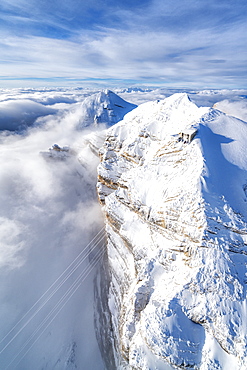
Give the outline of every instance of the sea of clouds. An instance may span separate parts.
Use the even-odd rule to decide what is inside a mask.
[[[47,301],[35,317],[31,317],[47,299],[46,295],[32,311],[25,315],[69,265],[88,244],[103,226],[103,219],[96,192],[97,166],[99,160],[87,144],[89,134],[97,135],[95,129],[77,131],[76,127],[80,119],[80,102],[89,92],[79,93],[75,91],[67,96],[56,91],[12,92],[5,93],[0,104],[0,123],[2,130],[0,136],[0,210],[0,273],[1,283],[0,292],[1,310],[0,331],[1,335],[0,352],[1,368],[51,368],[69,368],[83,364],[87,367],[104,368],[94,332],[94,295],[93,282],[96,272],[96,264],[92,266],[91,273],[78,290],[70,299],[62,298],[69,290],[79,273],[88,273],[89,257],[86,258],[52,298]],[[66,158],[51,158],[49,149],[54,143],[64,146],[70,146],[70,151]],[[103,238],[95,248],[93,258],[90,254],[92,262],[96,252],[104,247]],[[30,341],[30,336],[45,318],[48,318]],[[53,308],[61,298],[61,305],[49,316]],[[66,304],[54,321],[53,318],[66,300]],[[50,321],[48,328],[42,333]],[[81,335],[85,331],[87,335]]]

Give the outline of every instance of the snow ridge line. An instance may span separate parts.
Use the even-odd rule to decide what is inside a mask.
[[[1,349],[0,353],[1,355],[4,351],[14,340],[24,329],[31,321],[49,301],[55,294],[64,284],[70,277],[80,266],[85,260],[93,251],[105,237],[105,230],[104,232],[105,227],[102,227],[101,229],[95,236],[83,249],[77,256],[69,265],[50,286],[42,295],[31,307],[25,314],[9,331],[1,340],[0,344],[9,336],[28,315],[42,300],[47,294],[51,291],[51,292],[42,304],[35,311],[27,320],[21,327],[13,337],[9,340],[5,346]],[[86,254],[84,256],[83,254],[86,250]],[[93,248],[89,248],[93,245],[94,244]],[[56,286],[57,282],[59,284]],[[55,288],[52,290],[53,286]]]
[[[23,345],[17,354],[7,366],[5,370],[9,369],[10,367],[26,348],[34,338],[37,333],[38,336],[27,349],[22,356],[14,366],[15,369],[34,345],[39,339],[45,331],[58,315],[64,307],[76,292],[88,276],[96,266],[103,257],[107,249],[105,244],[104,248],[98,250],[93,258],[92,262],[83,270],[70,287],[64,294],[50,312],[43,320],[41,323]],[[104,239],[105,235],[103,235],[99,242]],[[40,329],[42,331],[39,333]]]

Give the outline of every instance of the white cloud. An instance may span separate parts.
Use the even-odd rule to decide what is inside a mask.
[[[79,97],[78,89],[65,93],[69,96],[73,97],[70,108],[62,106],[56,115],[40,117],[37,122],[22,135],[14,133],[0,132],[1,149],[0,154],[0,275],[1,279],[0,292],[1,311],[0,330],[0,351],[1,365],[5,368],[37,368],[54,367],[60,361],[65,364],[69,356],[66,348],[70,348],[72,342],[76,342],[81,351],[76,355],[77,367],[103,368],[101,357],[95,336],[93,311],[94,293],[94,279],[96,271],[90,263],[95,261],[92,256],[90,261],[86,254],[91,250],[87,245],[103,225],[102,214],[97,199],[95,186],[97,177],[96,170],[98,159],[87,147],[84,140],[85,131],[76,131],[75,127],[80,118],[76,103],[90,92],[82,92]],[[2,107],[10,101],[13,106],[18,121],[17,106],[19,110],[19,119],[23,118],[25,110],[33,107],[35,115],[42,105],[31,100],[56,103],[59,96],[59,89],[52,91],[44,90],[42,100],[42,89],[36,91],[28,90],[3,91],[0,99]],[[39,152],[46,151],[55,143],[72,145],[74,152],[66,161],[46,159]],[[80,273],[85,277],[88,270],[91,274],[77,292],[70,300],[70,293],[73,289],[73,283]],[[103,237],[94,249],[95,256],[101,256]],[[78,268],[71,268],[57,280],[79,254],[81,258],[76,260]],[[57,313],[63,308],[57,319]],[[93,358],[87,354],[93,352]],[[23,95],[28,99],[24,100]]]
[[[21,224],[20,222],[9,219],[5,217],[0,217],[0,233],[1,237],[0,248],[0,268],[4,267],[13,268],[20,267],[24,262],[24,258],[23,254],[24,246],[23,238],[25,229],[25,225]]]
[[[14,130],[23,128],[29,125],[34,123],[35,119],[40,116],[51,114],[55,114],[56,110],[43,105],[28,99],[24,100],[25,99],[19,99],[17,100],[11,100],[0,102],[0,130]]]
[[[39,118],[36,124],[23,136],[1,134],[0,173],[0,190],[1,218],[0,239],[3,244],[0,249],[0,265],[5,266],[17,267],[23,264],[28,256],[28,252],[31,247],[38,250],[44,244],[55,243],[61,243],[62,228],[68,224],[73,231],[76,242],[79,246],[81,237],[86,230],[91,229],[93,221],[97,227],[100,217],[100,212],[95,193],[92,189],[96,180],[96,166],[99,160],[91,153],[87,152],[87,159],[90,163],[92,173],[80,165],[76,155],[64,161],[47,161],[39,152],[45,151],[55,143],[72,146],[75,151],[81,152],[84,145],[83,136],[87,133],[74,130],[80,119],[80,114],[76,103],[71,105],[71,110],[62,110],[57,115]],[[18,108],[23,110],[19,116],[20,120],[31,100],[20,100],[12,101]],[[36,110],[37,103],[31,102],[34,106],[34,115]],[[62,244],[66,243],[66,232]],[[87,221],[83,225],[83,216]]]
[[[246,38],[243,25],[239,25],[237,29],[224,29],[222,33],[212,30],[205,29],[201,30],[189,30],[182,34],[167,30],[155,32],[132,29],[127,30],[105,29],[75,34],[74,39],[66,40],[51,39],[46,37],[6,37],[0,48],[2,59],[1,75],[6,77],[13,76],[20,78],[52,78],[57,77],[71,79],[123,79],[163,81],[173,84],[195,83],[199,86],[212,85],[216,86],[230,83],[241,84],[242,76],[245,71],[245,51]]]

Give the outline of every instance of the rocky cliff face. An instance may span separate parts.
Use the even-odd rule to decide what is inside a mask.
[[[247,227],[246,223],[247,163],[244,140],[247,136],[246,123],[209,108],[199,108],[190,101],[186,94],[175,94],[167,99],[143,104],[126,115],[124,120],[109,129],[101,152],[101,162],[99,169],[98,195],[104,209],[108,239],[108,258],[110,277],[108,300],[112,329],[112,338],[115,344],[115,360],[117,368],[138,369],[154,369],[187,368],[208,370],[217,369],[246,369],[246,281]]]

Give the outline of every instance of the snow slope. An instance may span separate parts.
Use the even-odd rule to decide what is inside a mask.
[[[146,369],[190,368],[203,370],[222,369],[227,370],[236,369],[243,370],[247,368],[246,299],[247,209],[247,159],[245,139],[247,134],[247,123],[216,110],[205,107],[198,108],[185,94],[175,94],[163,100],[145,103],[126,115],[124,120],[109,129],[101,153],[101,163],[98,168],[98,190],[105,214],[108,238],[108,253],[111,281],[108,296],[108,307],[111,314],[112,336],[115,347],[115,359],[117,368]],[[179,134],[189,130],[198,130],[195,138],[189,143],[181,140]]]
[[[243,99],[237,99],[239,100],[233,99],[234,100],[225,99],[215,103],[214,108],[219,110],[229,115],[235,116],[236,117],[242,120],[247,121],[247,102],[246,97]]]

